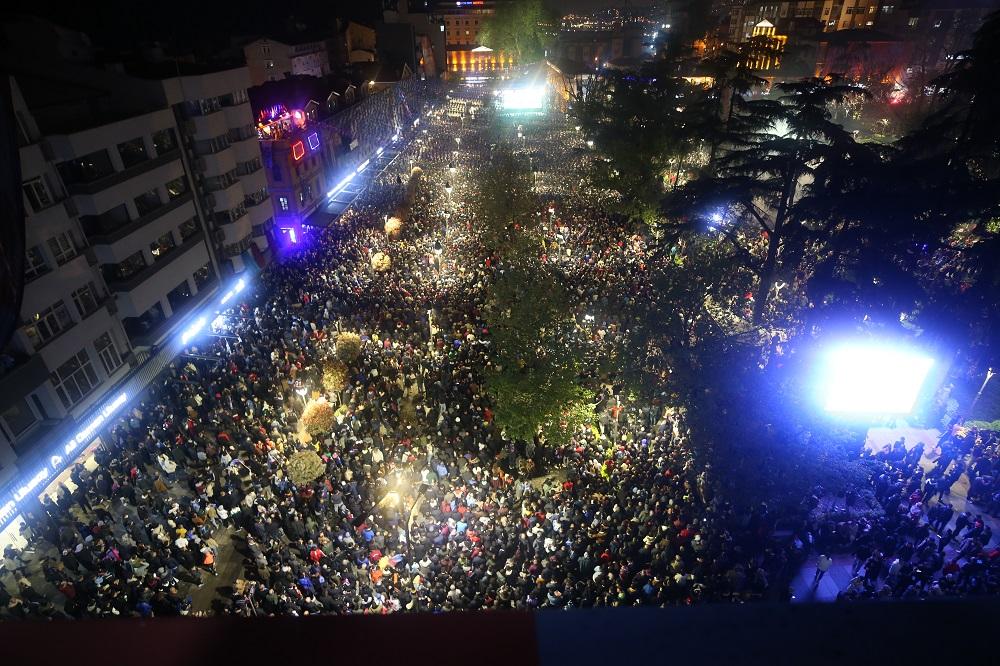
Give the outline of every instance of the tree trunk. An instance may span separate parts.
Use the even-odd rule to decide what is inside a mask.
[[[760,325],[770,294],[770,290],[774,282],[774,276],[781,236],[781,232],[789,209],[794,198],[797,172],[791,162],[787,168],[780,201],[776,212],[774,225],[769,235],[767,252],[760,273],[760,281],[755,299],[752,317],[752,323],[756,326]],[[791,160],[796,160],[798,156],[793,156]]]

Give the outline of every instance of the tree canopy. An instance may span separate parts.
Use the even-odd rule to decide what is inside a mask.
[[[494,14],[488,17],[482,22],[479,32],[479,41],[481,45],[512,55],[517,64],[525,64],[537,61],[543,57],[548,38],[544,29],[544,24],[553,20],[541,0],[515,0],[511,2],[497,3]]]

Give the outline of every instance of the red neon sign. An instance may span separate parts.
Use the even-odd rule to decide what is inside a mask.
[[[292,152],[293,158],[297,161],[303,157],[305,153],[305,148],[303,142],[300,140],[292,145]]]

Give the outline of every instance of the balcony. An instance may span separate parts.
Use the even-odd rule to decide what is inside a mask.
[[[173,314],[168,318],[164,318],[141,332],[129,332],[128,336],[132,343],[133,347],[147,347],[158,341],[173,325],[183,321],[190,313],[206,301],[207,297],[212,294],[216,285],[218,278],[213,274],[199,289],[198,293],[186,300],[179,308],[173,309]]]
[[[108,175],[90,182],[69,185],[67,189],[70,194],[92,195],[119,184],[176,160],[180,158],[180,149],[175,149],[166,153],[144,161],[126,169]]]
[[[240,180],[236,179],[227,186],[223,188],[211,191],[206,198],[206,203],[211,209],[218,210],[228,210],[234,208],[244,201],[244,189]]]
[[[253,192],[267,187],[267,180],[265,172],[261,169],[258,169],[245,175],[241,175],[239,179],[243,182],[245,192]]]
[[[249,101],[234,105],[223,107],[223,112],[229,127],[238,127],[253,124],[253,115]]]
[[[195,116],[185,121],[185,129],[189,134],[193,134],[198,139],[205,139],[222,135],[226,133],[228,128],[227,119],[221,107],[207,114]]]
[[[146,267],[125,279],[115,280],[106,280],[108,288],[114,292],[130,292],[157,273],[163,270],[190,249],[204,242],[204,233],[199,231],[182,243],[174,248],[159,261]]]
[[[88,233],[87,237],[92,245],[111,245],[146,225],[181,207],[192,200],[193,196],[192,192],[187,192],[150,212],[117,228],[95,234]]]
[[[259,144],[259,140],[255,134],[244,139],[229,143],[237,162],[244,162],[261,158],[261,154]]]
[[[237,160],[234,152],[231,146],[227,146],[216,152],[203,154],[195,158],[194,163],[195,169],[202,172],[207,177],[220,176],[234,170],[236,167]]]

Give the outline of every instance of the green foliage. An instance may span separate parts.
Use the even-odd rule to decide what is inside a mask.
[[[288,460],[287,465],[287,471],[289,479],[295,484],[300,486],[312,482],[321,476],[325,470],[325,465],[322,460],[314,451],[306,449],[295,452]]]
[[[357,333],[344,331],[338,334],[336,340],[336,357],[346,364],[351,364],[360,356],[361,350],[361,341],[360,337]]]
[[[482,21],[479,32],[479,41],[481,45],[515,56],[515,64],[522,65],[538,61],[544,56],[544,51],[550,40],[544,30],[544,23],[552,23],[552,18],[541,0],[515,0],[510,2],[497,3],[495,13]]]
[[[593,416],[593,393],[579,386],[580,351],[574,340],[574,324],[570,316],[569,296],[553,271],[528,256],[505,268],[493,284],[487,312],[494,347],[496,367],[487,375],[486,387],[495,404],[496,424],[515,440],[532,440],[537,434],[552,445],[562,444],[580,424],[589,422]]]
[[[970,428],[976,428],[980,430],[1000,431],[1000,420],[990,421],[985,421],[975,420],[963,423],[964,426]]]
[[[308,401],[301,418],[301,425],[303,430],[310,435],[314,437],[329,434],[333,427],[335,420],[334,410],[331,404],[324,399]]]
[[[681,172],[690,152],[701,141],[693,134],[694,126],[685,123],[683,109],[696,89],[680,79],[669,77],[631,77],[610,73],[593,81],[586,95],[574,100],[573,112],[586,137],[594,141],[597,157],[594,161],[593,178],[595,185],[615,191],[620,195],[617,212],[650,223],[657,218],[659,202],[664,194],[664,180],[674,178]]]
[[[830,107],[862,92],[858,87],[817,79],[810,79],[799,82],[779,84],[782,95],[776,100],[740,101],[734,105],[725,152],[716,162],[715,171],[689,183],[666,198],[663,209],[667,215],[683,220],[679,226],[697,233],[720,233],[733,247],[742,267],[756,272],[758,279],[754,295],[752,320],[755,325],[763,324],[777,281],[792,282],[798,274],[809,274],[815,261],[827,251],[840,227],[826,219],[824,207],[851,191],[850,169],[862,160],[869,161],[869,153],[854,141],[851,135],[832,120]]]
[[[529,236],[537,229],[538,219],[534,214],[536,199],[532,186],[532,177],[529,166],[506,147],[501,145],[492,153],[489,161],[481,166],[476,175],[477,197],[474,203],[480,241],[488,253],[522,254],[535,242]]]
[[[593,392],[578,386],[576,369],[547,365],[542,367],[532,366],[522,368],[507,366],[489,376],[487,383],[488,392],[496,406],[495,417],[497,426],[503,429],[509,438],[519,441],[531,441],[537,435],[549,445],[559,445],[565,443],[571,434],[581,426],[592,422],[594,418]]]

